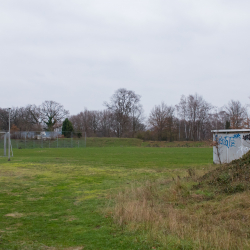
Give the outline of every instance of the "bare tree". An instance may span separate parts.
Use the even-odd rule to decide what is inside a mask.
[[[100,111],[89,111],[88,118],[88,123],[93,136],[96,136],[98,131],[100,130]]]
[[[12,107],[10,113],[11,124],[16,126],[18,130],[23,131],[29,131],[37,129],[39,126],[39,115],[38,108],[34,105],[29,105],[25,107]],[[7,130],[8,128],[8,110],[6,109],[0,109],[0,129]]]
[[[7,109],[1,109],[0,107],[0,130],[4,130],[7,131],[8,129],[8,121],[9,113]]]
[[[197,94],[193,95],[190,95],[186,97],[183,95],[178,105],[176,105],[178,114],[179,117],[181,122],[184,123],[184,129],[185,139],[200,140],[204,139],[206,137],[208,133],[210,133],[208,129],[209,121],[209,113],[212,108],[212,105],[205,101],[202,96],[201,97]]]
[[[189,121],[189,132],[191,139],[195,140],[197,138],[195,133],[197,129],[197,124],[196,122],[198,118],[198,114],[200,106],[202,101],[202,97],[201,97],[196,94],[194,95],[189,95],[187,99],[187,109]]]
[[[188,138],[187,131],[187,100],[185,96],[183,95],[182,94],[181,99],[178,105],[176,105],[177,110],[179,118],[180,118],[180,122],[183,121],[184,125],[185,138]]]
[[[29,122],[35,125],[39,125],[39,127],[41,123],[40,114],[40,108],[35,105],[28,105],[25,107],[25,111],[26,111]]]
[[[136,105],[132,106],[131,115],[131,117],[132,137],[134,137],[136,132],[145,130],[145,125],[143,124],[144,118],[143,113],[143,109],[141,104]]]
[[[173,121],[174,107],[170,106],[167,106],[166,104],[162,102],[161,105],[157,105],[152,109],[150,114],[149,117],[148,122],[151,129],[152,130],[156,132],[158,141],[159,140],[162,140],[165,132],[167,131],[167,129],[171,132]]]
[[[196,128],[197,132],[196,131],[196,136],[197,140],[201,140],[206,138],[207,133],[211,134],[211,131],[207,131],[207,129],[206,129],[209,123],[209,113],[212,108],[213,108],[212,105],[207,102],[201,97],[199,99],[198,112],[198,116]]]
[[[72,115],[70,118],[70,122],[71,121],[75,131],[83,131],[87,133],[91,132],[90,131],[89,120],[89,112],[85,107],[84,111],[83,111],[76,115]]]
[[[111,98],[110,103],[105,102],[104,104],[108,109],[109,111],[113,113],[114,117],[114,119],[115,133],[117,137],[121,137],[130,131],[131,121],[131,116],[132,118],[132,125],[137,119],[137,121],[141,119],[142,111],[142,107],[139,102],[140,102],[140,96],[134,93],[136,92],[129,90],[128,90],[124,88],[120,88],[113,94]]]
[[[222,164],[221,160],[221,156],[220,149],[221,151],[220,146],[220,144],[218,136],[215,136],[215,140],[213,141],[212,146],[215,147],[216,151],[215,154],[217,155],[219,162],[220,166]]]
[[[60,104],[54,101],[44,101],[39,108],[39,112],[41,120],[45,126],[45,129],[49,131],[51,131],[55,128],[61,126],[62,120],[67,116],[69,115],[69,111],[65,110],[63,106],[63,105]]]
[[[34,130],[41,129],[40,124],[40,118],[39,109],[37,106],[33,105],[26,105],[28,106],[24,107],[13,109],[13,123],[22,131],[30,131]]]
[[[230,122],[230,128],[235,129],[242,128],[244,125],[244,121],[247,117],[247,112],[246,107],[242,106],[242,104],[238,101],[231,100],[226,107],[225,105],[225,110],[228,116],[229,116]]]
[[[250,117],[248,112],[246,118],[247,119],[245,119],[243,124],[244,128],[245,128],[249,129],[250,127]]]
[[[113,113],[108,110],[105,110],[100,112],[100,131],[99,131],[101,136],[105,137],[109,137],[114,135],[114,127],[115,122],[114,121],[114,117]]]
[[[106,113],[104,116],[104,111],[90,111],[85,108],[85,110],[76,115],[71,116],[70,119],[70,120],[72,123],[75,131],[79,131],[86,132],[88,136],[98,136],[98,135],[102,134],[102,126],[104,125],[102,119],[108,118],[106,117]]]
[[[217,109],[219,108],[215,107],[215,112],[209,114],[209,119],[210,127],[212,127],[208,129],[212,130],[216,129],[228,129],[229,127],[228,122],[230,125],[230,119],[226,111],[221,108]]]

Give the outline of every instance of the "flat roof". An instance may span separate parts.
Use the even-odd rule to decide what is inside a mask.
[[[216,133],[228,133],[243,132],[250,132],[250,129],[226,129],[222,130],[211,130],[211,132]]]

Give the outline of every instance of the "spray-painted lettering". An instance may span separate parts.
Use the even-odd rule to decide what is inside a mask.
[[[239,138],[240,139],[241,138],[240,134],[235,134],[234,133],[233,138],[238,139]]]
[[[246,135],[243,135],[243,139],[246,140],[250,140],[250,134]]]
[[[222,137],[222,136],[215,135],[215,140],[221,145],[223,145],[229,148],[232,147],[236,147],[235,143],[235,139],[239,139],[241,138],[240,134],[235,134],[232,136],[226,136]]]

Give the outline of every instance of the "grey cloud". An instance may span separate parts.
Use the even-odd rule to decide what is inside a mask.
[[[92,109],[102,109],[104,101],[108,100],[115,90],[120,87],[131,89],[142,96],[143,105],[147,114],[154,105],[164,101],[173,105],[177,103],[182,94],[200,93],[208,101],[218,106],[224,105],[231,99],[238,99],[245,103],[249,102],[247,93],[250,74],[248,68],[250,59],[249,50],[250,3],[246,1],[220,1],[216,0],[206,1],[189,0],[167,1],[160,0],[128,1],[111,0],[103,1],[72,1],[68,2],[59,0],[45,1],[10,0],[0,3],[0,44],[1,48],[0,57],[0,84],[11,96],[5,95],[1,97],[0,107],[25,105],[29,103],[38,104],[45,100],[50,99],[60,102],[73,113],[79,112],[85,107]]]

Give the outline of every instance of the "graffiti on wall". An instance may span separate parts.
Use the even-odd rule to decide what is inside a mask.
[[[219,144],[222,145],[223,145],[229,148],[234,147],[236,147],[235,143],[235,139],[241,139],[241,135],[239,134],[235,134],[231,136],[223,136],[225,137],[221,136],[215,135],[215,140],[218,141]]]
[[[246,135],[243,135],[243,140],[246,140],[244,141],[249,140],[250,140],[250,134]]]
[[[250,145],[250,134],[245,135],[241,136],[244,138],[242,138],[244,141],[244,143],[242,143],[242,153],[244,154],[249,151]]]
[[[238,150],[237,153],[237,154],[241,153],[241,155],[243,155],[249,151],[249,147],[248,147],[241,145]]]

